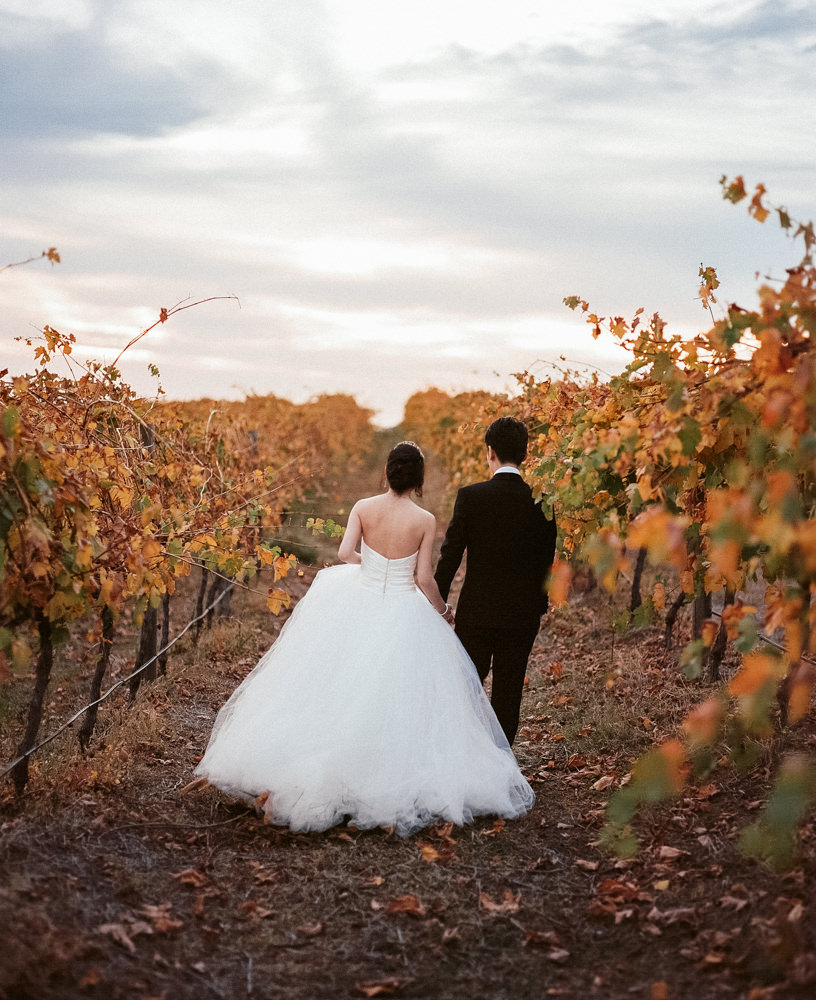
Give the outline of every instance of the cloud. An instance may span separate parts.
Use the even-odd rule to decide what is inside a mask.
[[[454,39],[413,26],[419,48],[404,48],[397,64],[378,51],[360,68],[351,56],[392,43],[382,14],[379,34],[344,49],[343,6],[292,0],[239,3],[228,9],[212,0],[123,2],[85,7],[88,29],[82,32],[79,6],[71,23],[14,20],[0,65],[11,112],[4,135],[5,183],[0,196],[0,264],[56,243],[65,263],[0,284],[0,297],[10,329],[48,322],[77,329],[87,344],[122,343],[179,298],[236,293],[243,308],[214,304],[183,314],[139,345],[159,364],[171,395],[228,394],[234,385],[302,397],[324,390],[358,391],[365,402],[390,413],[417,384],[496,385],[492,371],[517,371],[536,359],[555,361],[565,346],[614,366],[614,351],[583,341],[582,324],[561,305],[562,296],[581,292],[603,313],[628,314],[641,305],[691,329],[705,319],[695,298],[699,262],[719,266],[728,297],[747,302],[755,268],[796,257],[782,235],[719,200],[718,175],[741,172],[806,216],[812,200],[812,11],[803,3],[672,4],[643,5],[647,15],[582,38],[547,28],[525,35],[524,4],[512,4],[519,30],[491,44],[485,27]],[[355,0],[355,25],[364,24],[365,3]],[[128,361],[127,377],[142,378],[138,364]]]
[[[124,58],[121,52],[91,31],[58,30],[48,34],[28,33],[25,43],[3,48],[0,66],[0,110],[5,138],[39,138],[50,142],[58,138],[108,132],[138,135],[153,135],[190,123],[203,113],[204,107],[189,83],[172,72]]]

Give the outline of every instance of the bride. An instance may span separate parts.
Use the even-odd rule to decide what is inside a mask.
[[[394,446],[386,462],[387,493],[356,502],[338,553],[345,565],[322,569],[274,643],[220,711],[196,775],[235,797],[261,805],[267,821],[299,831],[323,830],[345,820],[359,828],[392,827],[403,836],[435,821],[468,822],[478,815],[519,816],[530,809],[534,798],[484,693],[476,669],[450,626],[453,617],[432,576],[431,555],[435,532],[435,517],[412,502],[412,492],[420,495],[424,478],[424,455],[411,441]]]

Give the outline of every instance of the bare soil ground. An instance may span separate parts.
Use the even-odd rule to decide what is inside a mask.
[[[530,815],[508,824],[485,819],[465,828],[436,827],[404,839],[387,832],[339,827],[324,834],[296,835],[267,825],[211,788],[183,792],[204,749],[216,711],[269,645],[274,623],[257,594],[236,593],[229,618],[218,620],[196,646],[187,636],[174,648],[167,676],[142,687],[132,706],[121,692],[102,708],[95,744],[82,757],[70,731],[41,751],[24,798],[15,800],[9,785],[0,789],[0,996],[16,1000],[71,998],[272,998],[326,1000],[350,996],[510,1000],[533,998],[795,998],[816,996],[816,837],[812,817],[803,829],[800,861],[787,875],[774,874],[737,852],[738,831],[755,816],[782,750],[816,745],[812,716],[765,748],[751,772],[738,774],[724,765],[678,800],[652,807],[638,820],[643,849],[634,860],[620,861],[597,846],[606,803],[637,757],[662,734],[673,734],[685,708],[705,695],[704,685],[684,680],[657,627],[615,636],[610,627],[610,599],[590,590],[548,616],[531,659],[516,754],[538,797]],[[45,733],[83,703],[93,664],[78,638],[60,652]],[[21,731],[27,684],[6,691],[0,718],[2,759],[10,759]],[[126,674],[136,637],[124,622],[116,648],[114,676]],[[189,619],[195,580],[173,601],[176,628]],[[296,598],[304,593],[315,568],[288,583]],[[427,500],[440,504],[438,475]]]

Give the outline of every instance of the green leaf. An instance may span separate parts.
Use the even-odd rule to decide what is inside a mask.
[[[784,870],[791,867],[796,857],[798,827],[816,798],[816,769],[812,761],[803,755],[792,755],[783,762],[770,797],[760,818],[744,830],[740,839],[740,848],[744,853],[758,858],[776,870]]]
[[[678,435],[682,445],[683,454],[687,456],[692,455],[695,451],[701,440],[701,432],[699,423],[692,418],[687,418],[683,427]]]
[[[680,665],[686,677],[693,679],[699,677],[702,670],[702,660],[705,647],[702,639],[697,639],[692,641],[685,647],[681,656]]]
[[[612,617],[611,624],[613,630],[616,634],[621,635],[627,632],[632,621],[632,616],[628,609],[625,609],[618,614]]]
[[[750,652],[756,644],[758,636],[758,629],[756,619],[751,615],[747,615],[738,622],[738,637],[734,642],[734,646],[737,651],[743,654]]]
[[[637,628],[648,627],[653,623],[655,609],[651,595],[647,595],[643,602],[632,614],[632,625]]]
[[[755,431],[749,436],[748,447],[749,459],[752,465],[758,468],[762,468],[766,463],[768,449],[769,443],[767,435],[762,431]]]
[[[19,412],[17,408],[12,406],[5,409],[0,419],[3,435],[9,438],[13,436],[19,424]]]
[[[652,374],[654,378],[660,381],[666,381],[668,376],[672,374],[676,371],[673,361],[669,352],[665,351],[660,351],[654,357],[652,369]]]
[[[51,637],[53,645],[55,646],[63,644],[69,640],[70,636],[69,630],[65,626],[61,626],[53,626],[51,632]]]
[[[677,382],[671,384],[671,388],[667,397],[666,402],[667,409],[674,411],[681,409],[683,402],[683,396],[684,386],[682,382],[678,380]]]

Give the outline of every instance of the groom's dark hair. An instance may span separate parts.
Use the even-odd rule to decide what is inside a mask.
[[[511,417],[501,417],[494,421],[487,429],[484,440],[486,445],[494,450],[500,461],[521,465],[527,453],[528,433],[526,426],[520,421]]]

